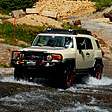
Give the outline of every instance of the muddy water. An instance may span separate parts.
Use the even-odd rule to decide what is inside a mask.
[[[102,80],[98,80],[92,77],[91,76],[86,84],[76,84],[72,87],[66,90],[55,88],[53,88],[49,86],[43,86],[43,84],[39,84],[23,81],[15,81],[12,75],[9,77],[1,77],[0,80],[0,112],[112,112],[112,79],[107,77],[103,77]]]

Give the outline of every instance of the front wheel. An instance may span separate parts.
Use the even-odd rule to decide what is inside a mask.
[[[14,71],[14,79],[16,80],[20,80],[21,76],[19,75],[21,75],[20,70],[15,68]]]
[[[24,80],[28,80],[28,77],[27,72],[21,69],[17,68],[15,68],[14,73],[14,79],[16,80],[20,80],[20,79]]]
[[[64,87],[65,89],[70,87],[71,85],[72,87],[73,81],[73,75],[74,75],[73,71],[71,67],[69,67],[65,69],[64,74]]]

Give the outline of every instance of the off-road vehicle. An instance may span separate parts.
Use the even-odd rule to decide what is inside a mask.
[[[21,49],[20,51],[15,51],[12,53],[12,57],[11,62],[14,68],[15,68],[14,75],[15,79],[33,79],[38,77],[51,78],[55,79],[56,80],[60,80],[62,84],[66,87],[68,87],[72,84],[74,80],[78,80],[76,78],[86,74],[90,74],[95,77],[101,80],[103,67],[102,58],[102,52],[98,43],[97,39],[91,35],[91,32],[84,30],[78,30],[68,29],[70,30],[55,29],[47,28],[47,30],[43,33],[38,34],[34,41],[33,42],[31,47]]]

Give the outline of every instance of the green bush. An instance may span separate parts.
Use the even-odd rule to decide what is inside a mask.
[[[24,10],[27,8],[29,8],[33,6],[36,1],[39,1],[37,0],[0,0],[0,10],[3,10],[3,12],[7,12],[8,11],[9,12],[13,10],[23,9]]]
[[[64,28],[62,29],[67,29],[71,28],[75,30],[81,30],[83,28],[76,26],[75,26],[71,24],[66,24],[64,22],[61,26]]]
[[[92,0],[90,1],[96,2],[95,8],[96,6],[96,11],[102,11],[104,8],[112,6],[112,0]]]

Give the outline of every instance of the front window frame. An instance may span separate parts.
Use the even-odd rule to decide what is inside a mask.
[[[70,48],[74,48],[74,46],[73,37],[71,36],[58,35],[37,35],[37,36],[33,42],[32,46],[43,46],[56,47],[61,47]],[[47,45],[47,42],[45,45],[45,42],[41,44],[39,41],[41,41],[39,40],[40,38],[38,37],[42,37],[43,36],[43,38],[48,38],[48,40],[52,39],[50,40],[55,39],[52,41],[54,41],[53,45]],[[66,40],[68,40],[66,39],[71,40],[68,44],[68,46],[66,41]],[[59,42],[62,41],[62,44],[61,45],[56,45],[59,44],[58,42]],[[71,42],[71,46],[69,45]],[[63,40],[60,39],[63,38]],[[40,44],[37,43],[39,42]],[[57,40],[57,44],[56,43]],[[67,37],[68,37],[68,38],[67,39]],[[57,38],[57,39],[56,40],[56,38]],[[64,41],[66,42],[63,42]]]

